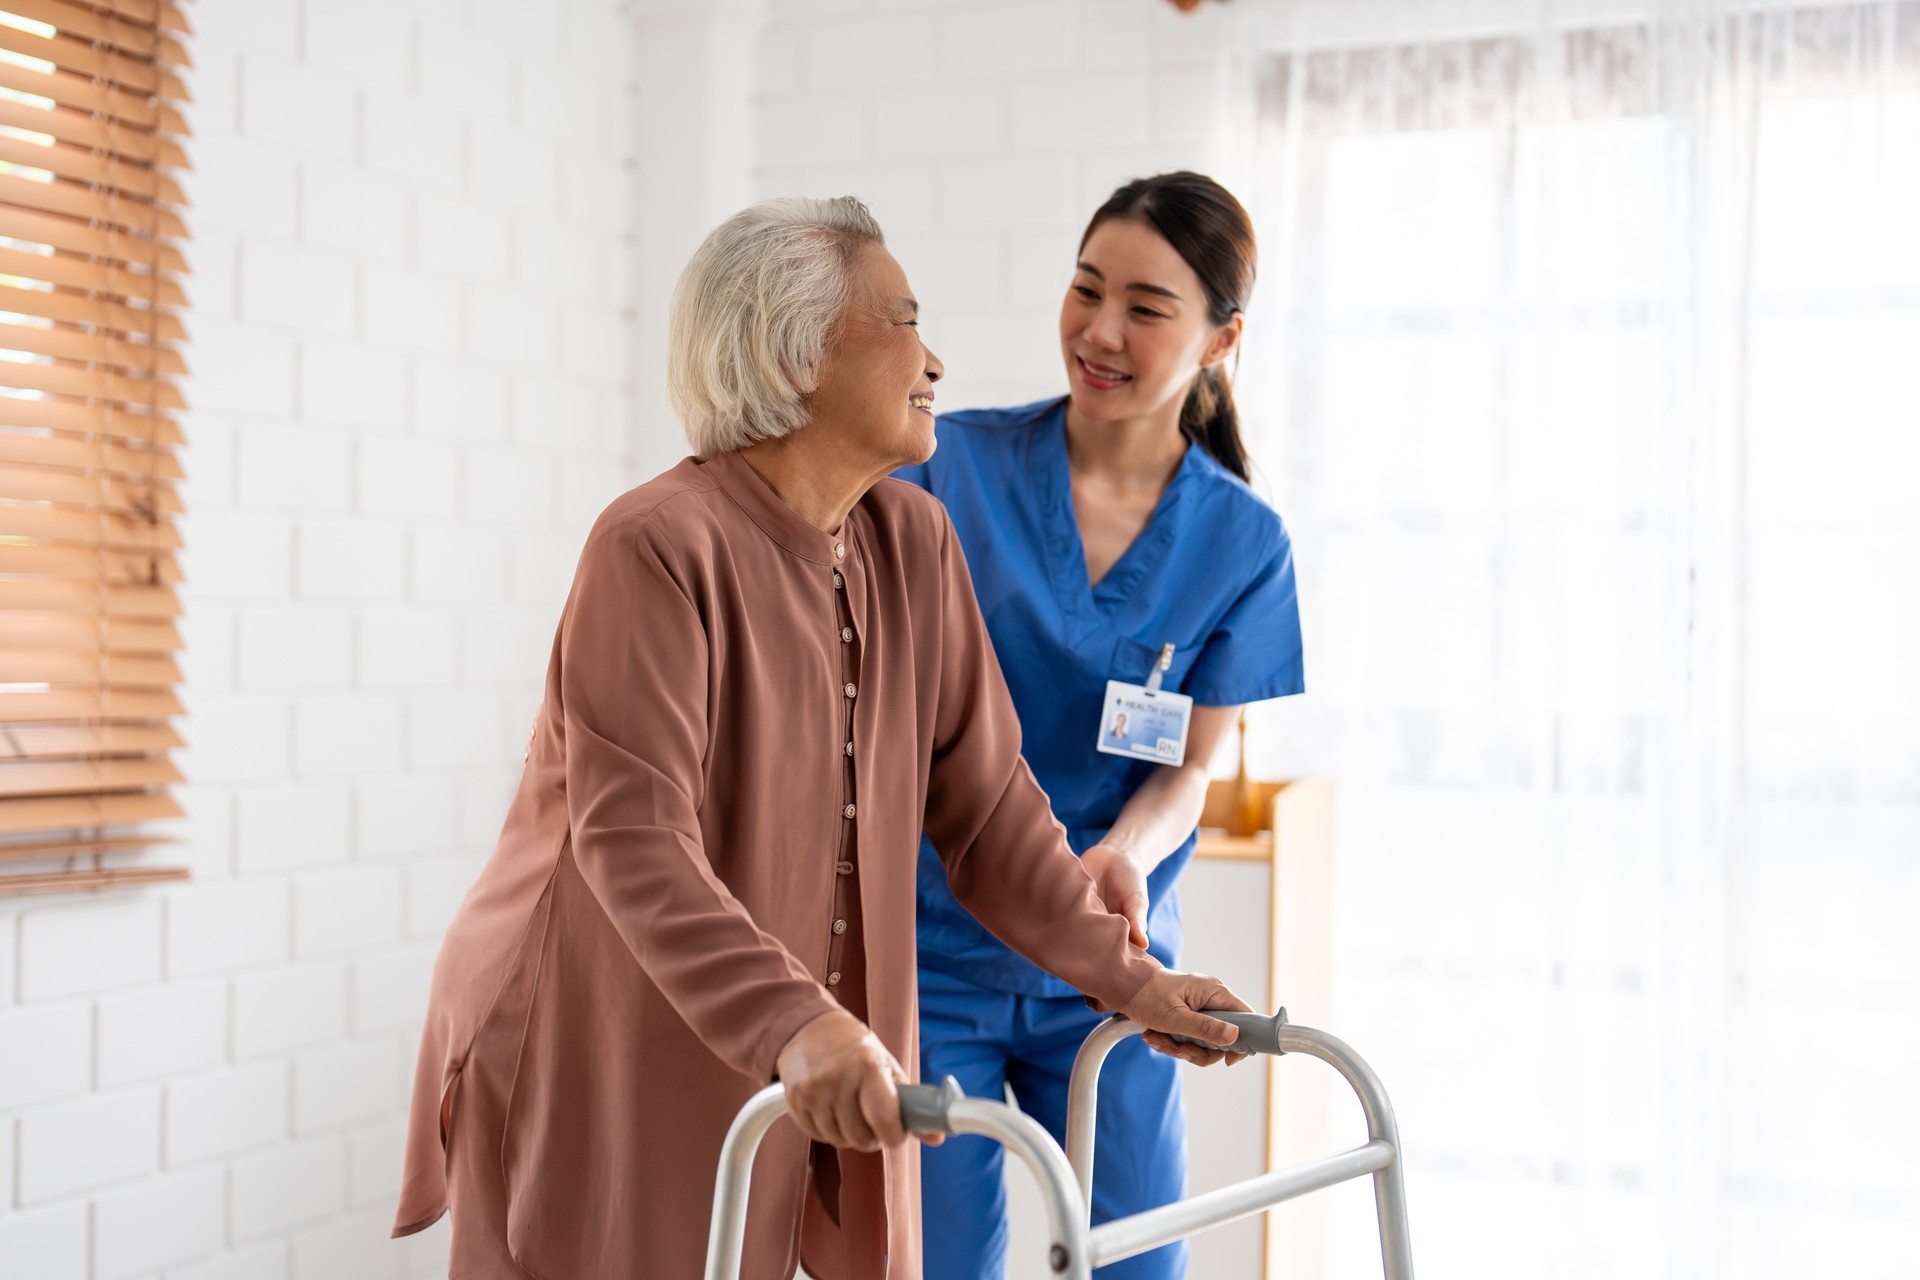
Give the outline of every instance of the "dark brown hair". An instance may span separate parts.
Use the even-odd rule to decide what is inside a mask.
[[[1255,277],[1256,245],[1251,219],[1235,197],[1211,178],[1189,171],[1177,171],[1134,180],[1118,188],[1093,215],[1079,244],[1082,251],[1097,227],[1110,220],[1127,219],[1147,224],[1168,241],[1198,276],[1206,295],[1210,323],[1222,326],[1245,307]],[[1226,372],[1217,364],[1201,370],[1192,382],[1180,414],[1181,431],[1242,480],[1249,479],[1248,457],[1240,434],[1238,416]]]

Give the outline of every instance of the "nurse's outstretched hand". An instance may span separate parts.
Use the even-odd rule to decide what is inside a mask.
[[[890,1053],[860,1020],[841,1009],[813,1017],[787,1042],[776,1059],[776,1072],[786,1088],[788,1112],[808,1138],[836,1147],[848,1147],[868,1152],[905,1143],[908,1136],[902,1123],[897,1085],[908,1078]]]
[[[1149,899],[1146,875],[1128,854],[1112,845],[1096,844],[1086,850],[1081,864],[1093,879],[1103,904],[1109,912],[1127,919],[1132,945],[1143,949],[1149,945],[1146,930]]]
[[[1215,1009],[1251,1012],[1251,1008],[1216,978],[1205,975],[1162,969],[1154,975],[1119,1013],[1147,1029],[1143,1038],[1157,1051],[1203,1067],[1225,1060],[1231,1064],[1243,1060],[1247,1055],[1208,1049],[1170,1039],[1175,1033],[1220,1045],[1229,1045],[1239,1036],[1237,1027],[1206,1015],[1202,1010]]]

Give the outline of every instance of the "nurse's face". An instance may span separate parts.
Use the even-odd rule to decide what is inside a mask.
[[[918,307],[901,266],[883,246],[869,243],[860,250],[852,271],[849,306],[836,336],[824,356],[814,392],[808,398],[811,431],[830,430],[841,447],[884,474],[900,465],[927,460],[934,448],[933,384],[944,374],[942,363],[923,345],[917,325]]]
[[[1167,240],[1149,225],[1132,219],[1108,219],[1095,229],[1081,252],[1060,312],[1060,338],[1074,409],[1087,421],[1114,421],[1170,413],[1175,421],[1189,386],[1200,369],[1224,359],[1238,339],[1238,322],[1219,327],[1210,322],[1204,289],[1196,273]]]

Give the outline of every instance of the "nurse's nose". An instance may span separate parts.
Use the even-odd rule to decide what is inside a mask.
[[[1119,351],[1123,345],[1121,316],[1111,304],[1103,302],[1089,322],[1086,332],[1087,340],[1099,348],[1110,351]]]

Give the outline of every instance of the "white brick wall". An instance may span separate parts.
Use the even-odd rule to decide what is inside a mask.
[[[202,1169],[149,1182],[98,1197],[94,1206],[94,1274],[97,1280],[125,1280],[169,1264],[211,1254],[225,1242],[224,1171],[217,1169]]]
[[[601,504],[634,481],[631,406],[630,22],[618,0],[562,0],[539,6],[455,0],[194,0],[190,287],[185,618],[184,820],[171,857],[195,868],[188,885],[100,898],[0,900],[0,1277],[22,1280],[372,1280],[445,1275],[444,1230],[402,1244],[388,1240],[413,1054],[438,935],[498,831],[575,549]]]
[[[756,195],[858,193],[872,205],[925,308],[923,330],[948,369],[940,400],[950,406],[1016,403],[1057,393],[1065,386],[1053,335],[1058,304],[1085,218],[1125,178],[1186,166],[1231,177],[1212,123],[1223,88],[1228,15],[1216,4],[1184,17],[1163,0],[771,0],[758,48],[753,187]]]

